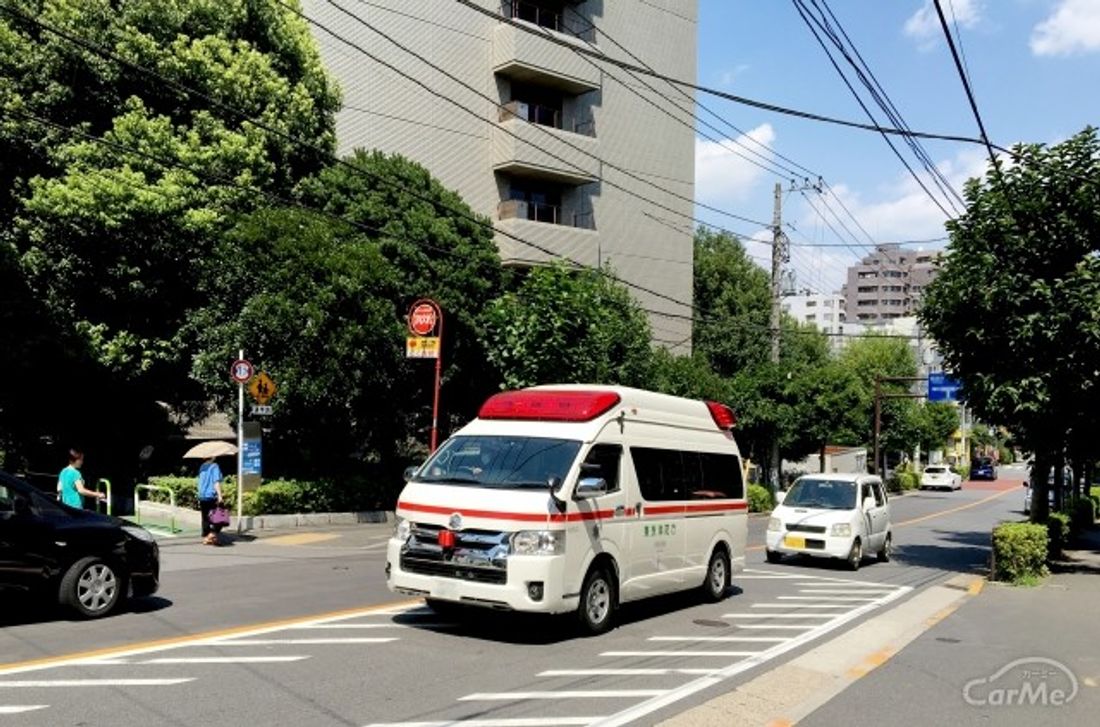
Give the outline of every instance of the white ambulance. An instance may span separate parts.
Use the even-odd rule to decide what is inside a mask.
[[[391,591],[423,597],[439,611],[458,604],[510,610],[551,613],[576,612],[583,626],[593,634],[607,630],[619,603],[684,589],[700,588],[714,601],[726,596],[732,575],[744,568],[747,530],[747,510],[740,453],[731,432],[736,420],[727,406],[622,387],[559,385],[496,394],[484,403],[477,418],[447,440],[425,464],[410,473],[396,508],[397,522],[387,553],[386,577]]]

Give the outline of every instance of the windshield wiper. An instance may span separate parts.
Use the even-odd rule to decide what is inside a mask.
[[[475,478],[459,476],[451,476],[449,477],[437,477],[419,478],[413,481],[425,483],[438,483],[465,484],[481,485],[485,483]]]

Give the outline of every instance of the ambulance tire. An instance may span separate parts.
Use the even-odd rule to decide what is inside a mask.
[[[711,555],[702,589],[707,602],[716,603],[722,601],[728,593],[731,585],[731,566],[729,556],[723,547],[717,546]]]
[[[615,582],[609,569],[605,565],[597,564],[591,567],[582,586],[577,614],[581,626],[585,633],[592,635],[602,634],[611,628],[616,604],[616,591]]]

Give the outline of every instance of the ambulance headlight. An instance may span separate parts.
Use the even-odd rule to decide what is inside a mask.
[[[410,538],[411,527],[409,521],[401,517],[397,517],[395,522],[394,531],[394,537],[402,542],[406,542]]]
[[[521,531],[514,534],[511,540],[511,553],[517,555],[558,555],[565,552],[565,530],[540,530],[538,531]]]

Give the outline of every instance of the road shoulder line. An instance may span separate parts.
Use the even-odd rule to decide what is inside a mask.
[[[790,661],[743,684],[731,691],[662,722],[661,727],[729,727],[730,715],[737,714],[739,724],[775,726],[795,724],[841,693],[857,680],[886,662],[911,642],[980,591],[981,577],[961,574],[943,583],[926,589],[895,607],[868,620]]]

